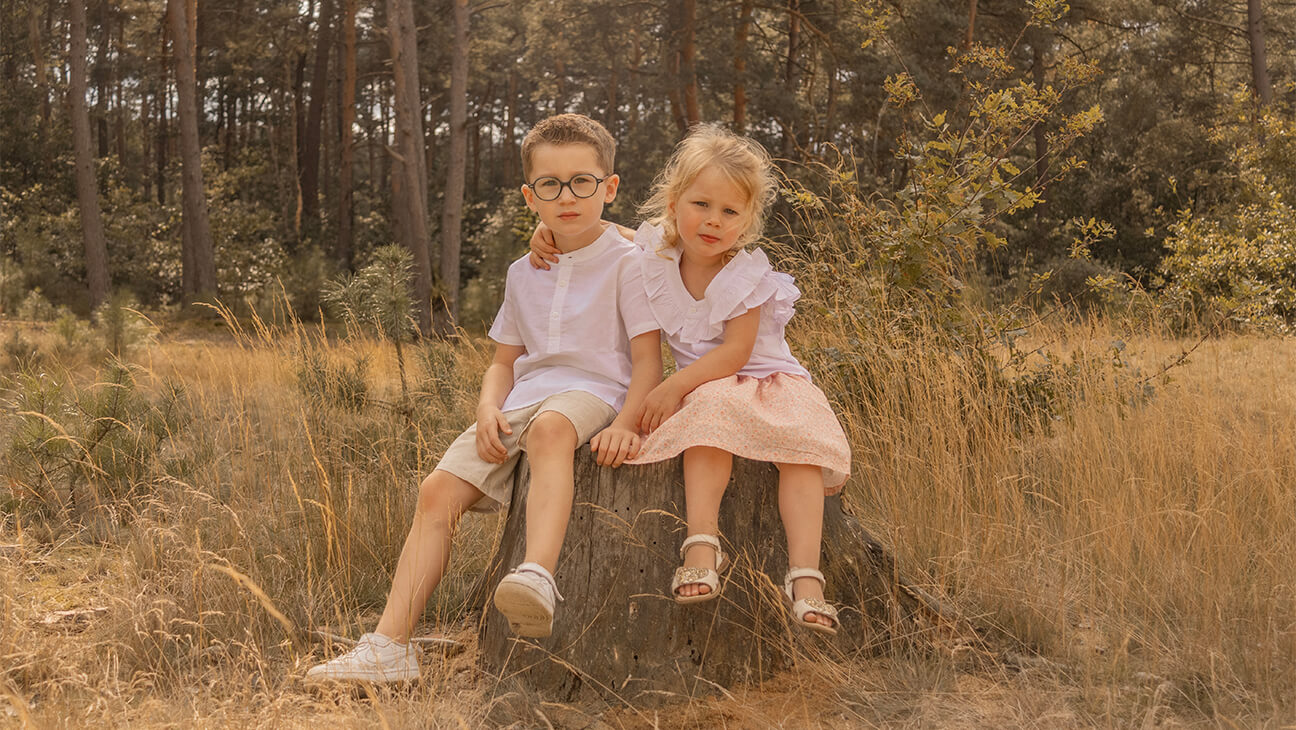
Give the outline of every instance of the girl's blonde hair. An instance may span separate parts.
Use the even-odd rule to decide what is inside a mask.
[[[747,223],[735,246],[734,252],[759,238],[767,212],[775,198],[778,187],[771,158],[763,146],[749,138],[737,135],[717,124],[709,123],[694,126],[686,138],[679,143],[667,164],[655,178],[650,197],[640,208],[642,218],[663,228],[663,245],[674,248],[680,241],[670,208],[705,168],[717,169],[744,193],[748,198]]]

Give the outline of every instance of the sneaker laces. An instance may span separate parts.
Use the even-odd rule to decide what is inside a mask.
[[[548,587],[556,600],[560,602],[564,600],[563,596],[558,591],[555,580],[550,572],[540,564],[532,562],[526,562],[513,569],[511,572],[516,574],[529,573],[540,577]]]

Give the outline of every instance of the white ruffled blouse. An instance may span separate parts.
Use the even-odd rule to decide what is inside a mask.
[[[661,227],[644,222],[635,235],[649,308],[670,346],[679,369],[686,367],[722,343],[725,322],[755,308],[760,308],[760,323],[751,358],[737,374],[762,378],[780,372],[809,378],[810,374],[791,353],[785,340],[785,327],[795,311],[794,304],[801,296],[791,276],[773,270],[765,253],[759,249],[739,251],[716,275],[707,287],[702,300],[695,300],[683,283],[679,269],[681,250],[677,247],[663,247]]]

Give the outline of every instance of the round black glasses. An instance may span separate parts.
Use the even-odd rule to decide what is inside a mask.
[[[597,192],[598,187],[607,177],[600,178],[590,174],[579,174],[566,181],[562,181],[555,177],[548,176],[539,178],[533,182],[526,184],[537,198],[546,202],[556,200],[562,193],[563,188],[568,188],[577,199],[589,198]]]

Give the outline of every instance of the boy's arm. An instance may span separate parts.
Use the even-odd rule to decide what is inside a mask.
[[[526,352],[525,347],[518,345],[497,344],[492,362],[484,374],[476,412],[477,420],[476,445],[479,456],[489,463],[502,463],[507,457],[507,452],[499,437],[499,432],[511,434],[512,430],[500,409],[514,385],[513,367],[516,360]]]
[[[624,406],[610,425],[591,439],[591,448],[599,465],[615,467],[637,455],[640,441],[638,427],[639,413],[646,397],[661,380],[662,368],[659,329],[635,336],[630,342],[632,374]]]
[[[693,363],[675,373],[653,389],[645,399],[644,408],[638,424],[642,431],[651,433],[667,418],[674,414],[683,398],[704,383],[736,374],[750,359],[759,329],[760,308],[753,308],[745,313],[727,321],[725,325],[722,343]]]

